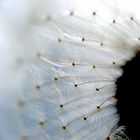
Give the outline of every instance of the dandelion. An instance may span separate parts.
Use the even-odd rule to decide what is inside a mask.
[[[12,0],[2,0],[0,3],[0,60],[1,67],[0,72],[0,138],[2,140],[106,140],[129,139],[124,133],[124,127],[118,127],[119,114],[117,114],[115,94],[116,88],[116,79],[122,75],[121,66],[134,57],[139,48],[139,40],[140,32],[138,15],[140,11],[136,6],[140,4],[137,0],[133,0],[129,2],[117,0],[58,0]]]

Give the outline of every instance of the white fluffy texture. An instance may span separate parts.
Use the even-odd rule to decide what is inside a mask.
[[[139,49],[140,33],[139,23],[140,24],[139,9],[140,3],[135,0],[130,1],[110,0],[34,0],[0,0],[0,66],[1,64],[0,74],[0,140],[93,140],[118,139],[121,128],[116,130],[119,117],[116,112],[115,106],[116,101],[114,97],[116,88],[115,83],[116,79],[122,74],[120,67],[135,55],[135,50]]]

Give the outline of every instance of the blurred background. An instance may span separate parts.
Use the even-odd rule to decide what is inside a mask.
[[[140,114],[139,116],[140,110],[140,89],[140,53],[137,53],[135,58],[134,58],[125,65],[122,67],[124,71],[123,75],[117,80],[117,92],[116,97],[118,100],[117,106],[118,110],[118,112],[120,115],[120,120],[119,125],[123,125],[126,126],[126,133],[130,139],[131,140],[139,140],[140,138],[140,130],[139,126],[140,122]]]

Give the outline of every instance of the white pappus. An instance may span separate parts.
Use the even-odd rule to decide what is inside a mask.
[[[117,100],[115,99],[116,83],[116,79],[122,75],[121,66],[134,57],[136,52],[139,51],[140,39],[140,8],[139,10],[140,2],[136,0],[123,1],[119,0],[19,0],[0,0],[0,89],[0,140],[115,140],[128,139],[124,132],[124,127],[118,127],[119,115],[115,106]]]

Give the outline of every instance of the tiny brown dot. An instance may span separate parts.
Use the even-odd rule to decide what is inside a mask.
[[[84,116],[84,120],[87,120],[86,116],[85,118]]]
[[[54,77],[54,80],[57,81],[59,79],[56,77]]]
[[[112,62],[114,66],[115,64],[117,63],[113,61],[114,62]]]
[[[99,91],[99,88],[96,88],[96,91]]]
[[[110,137],[107,137],[106,140],[110,140]]]
[[[93,15],[96,15],[96,12],[93,12]]]
[[[130,20],[134,20],[134,17],[130,17]]]
[[[82,39],[82,42],[86,41],[85,40],[84,36]]]
[[[100,46],[103,46],[103,43],[100,43]]]
[[[62,42],[62,39],[60,38],[58,38],[58,42]]]
[[[22,100],[21,100],[17,102],[17,106],[20,107],[24,106],[25,102]]]
[[[113,19],[113,23],[116,23],[115,19],[114,21]]]
[[[40,85],[36,85],[36,89],[39,90],[41,88]]]
[[[73,16],[74,14],[73,10],[72,12],[71,10],[70,15]]]
[[[75,63],[73,61],[72,66],[75,66]]]
[[[60,108],[63,108],[63,105],[61,103]]]
[[[94,66],[93,64],[93,68],[96,68],[95,64]]]
[[[65,130],[66,128],[66,126],[62,126],[62,129]]]
[[[97,109],[100,109],[100,106],[97,106]]]
[[[36,54],[37,57],[41,57],[42,55],[42,53],[38,52]]]
[[[45,125],[44,124],[44,121],[40,121],[39,124],[41,126]]]
[[[79,85],[76,84],[73,86],[77,87]]]

